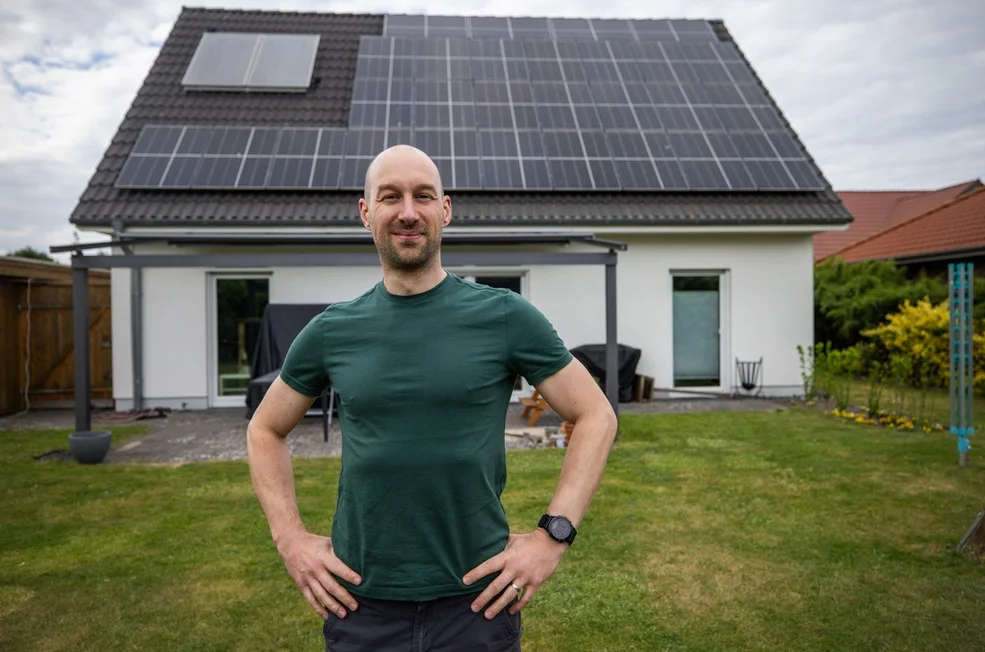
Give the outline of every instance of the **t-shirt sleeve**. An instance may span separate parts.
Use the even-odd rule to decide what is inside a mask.
[[[509,364],[515,372],[522,376],[532,385],[538,384],[559,371],[569,364],[573,357],[554,327],[544,314],[527,300],[516,293],[510,292],[506,298],[506,327]]]
[[[282,380],[294,390],[306,396],[313,397],[319,396],[328,386],[330,381],[325,364],[324,329],[323,325],[324,315],[317,315],[299,333],[289,348],[279,374]]]

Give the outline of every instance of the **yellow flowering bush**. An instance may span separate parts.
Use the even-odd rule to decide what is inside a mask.
[[[947,301],[935,304],[924,298],[915,304],[906,299],[898,312],[888,315],[884,323],[874,328],[865,330],[862,334],[873,339],[884,354],[877,357],[889,358],[895,354],[905,356],[912,361],[912,386],[948,387],[950,381],[949,338],[950,315]],[[985,332],[978,331],[973,334],[973,356],[975,389],[981,391],[985,386]]]

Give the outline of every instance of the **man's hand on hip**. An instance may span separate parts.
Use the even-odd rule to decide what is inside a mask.
[[[495,572],[499,571],[498,575],[473,602],[472,608],[475,613],[487,607],[485,616],[491,619],[515,599],[520,598],[508,611],[513,615],[529,604],[537,590],[554,572],[568,546],[553,540],[541,528],[529,533],[510,536],[505,550],[474,568],[464,576],[463,581],[467,585]]]
[[[289,573],[296,583],[309,604],[324,619],[328,615],[326,608],[341,617],[345,617],[347,608],[354,611],[358,605],[354,598],[337,580],[336,575],[353,584],[359,584],[361,580],[357,573],[342,562],[336,555],[330,538],[304,532],[285,540],[278,548]]]

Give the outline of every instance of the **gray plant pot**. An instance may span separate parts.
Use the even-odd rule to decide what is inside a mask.
[[[111,442],[111,431],[79,431],[69,435],[69,452],[76,461],[83,464],[94,464],[101,463],[105,458],[110,448]]]

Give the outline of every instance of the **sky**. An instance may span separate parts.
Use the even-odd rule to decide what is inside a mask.
[[[930,189],[985,177],[985,40],[979,29],[985,22],[985,0],[651,0],[645,3],[627,0],[569,0],[563,4],[539,0],[439,0],[423,4],[401,0],[346,2],[287,0],[196,1],[193,6],[311,11],[644,18],[721,18],[835,190]],[[68,218],[111,140],[181,9],[182,0],[25,0],[0,7],[0,255],[28,245],[46,251],[51,245],[103,240],[102,236],[76,231]]]

